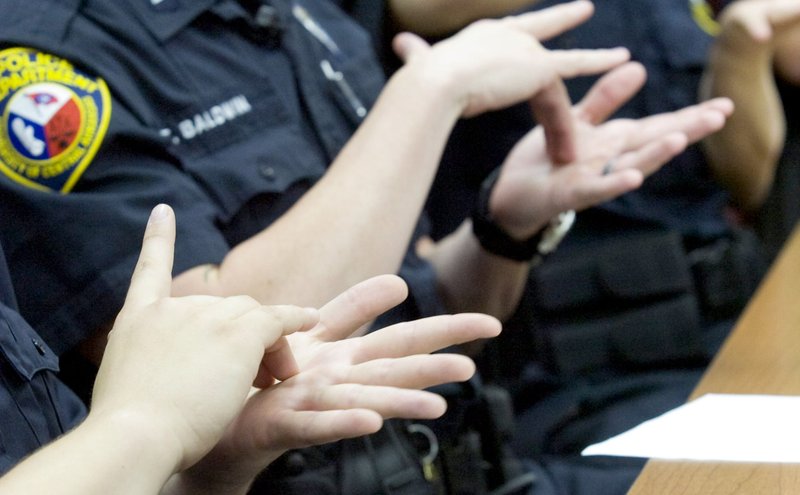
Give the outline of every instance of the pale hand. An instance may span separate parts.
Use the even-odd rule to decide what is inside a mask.
[[[539,126],[522,139],[509,154],[490,199],[491,216],[511,235],[523,239],[531,236],[556,214],[570,209],[579,210],[607,201],[640,186],[643,180],[684,149],[687,144],[696,141],[721,128],[734,108],[730,100],[721,98],[673,112],[635,120],[618,119],[603,123],[605,119],[629,99],[640,87],[644,80],[644,69],[636,63],[629,63],[611,72],[599,80],[581,102],[574,107],[571,114],[576,132],[576,159],[569,164],[555,165],[545,153],[545,138]],[[613,166],[610,173],[604,174],[603,170],[611,160]]]

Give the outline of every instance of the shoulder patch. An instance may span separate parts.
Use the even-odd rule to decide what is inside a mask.
[[[33,49],[16,47],[0,51],[0,172],[19,184],[41,190],[67,193],[72,189],[95,155],[107,131],[111,112],[111,102],[108,88],[103,80],[83,73],[66,60]]]
[[[711,36],[717,36],[720,32],[721,28],[715,18],[715,12],[713,7],[709,4],[707,0],[689,0],[692,16],[697,25],[707,34]]]

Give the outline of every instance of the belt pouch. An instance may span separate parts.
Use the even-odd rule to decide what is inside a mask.
[[[699,351],[699,313],[693,286],[693,279],[680,236],[670,231],[628,233],[624,238],[587,245],[561,253],[559,259],[549,259],[532,273],[530,286],[534,308],[534,340],[539,354],[559,373],[571,374],[603,367],[647,367],[695,357]]]

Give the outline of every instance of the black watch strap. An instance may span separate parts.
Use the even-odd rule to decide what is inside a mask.
[[[571,210],[555,217],[548,225],[532,236],[526,239],[519,240],[512,237],[493,221],[490,214],[489,201],[491,193],[499,177],[500,170],[499,166],[483,181],[472,217],[472,226],[473,232],[483,249],[490,253],[518,262],[539,262],[546,255],[553,251],[574,222],[575,212]]]

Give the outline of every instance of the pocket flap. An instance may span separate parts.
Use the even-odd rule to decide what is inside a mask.
[[[588,304],[600,304],[606,302],[635,301],[666,296],[690,290],[693,282],[680,236],[670,232],[648,232],[628,235],[625,239],[588,245],[563,253],[560,259],[548,260],[531,272],[531,290],[538,307],[546,311],[555,312],[582,307]]]
[[[692,278],[681,239],[676,233],[660,233],[639,237],[619,244],[614,248],[606,250],[598,257],[598,276],[604,292],[611,297],[617,299],[633,300],[672,294],[689,290],[692,286]]]
[[[44,342],[41,338],[20,315],[4,306],[0,306],[0,351],[17,372],[26,379],[30,380],[39,372],[43,370],[58,371],[58,358],[54,353]]]

